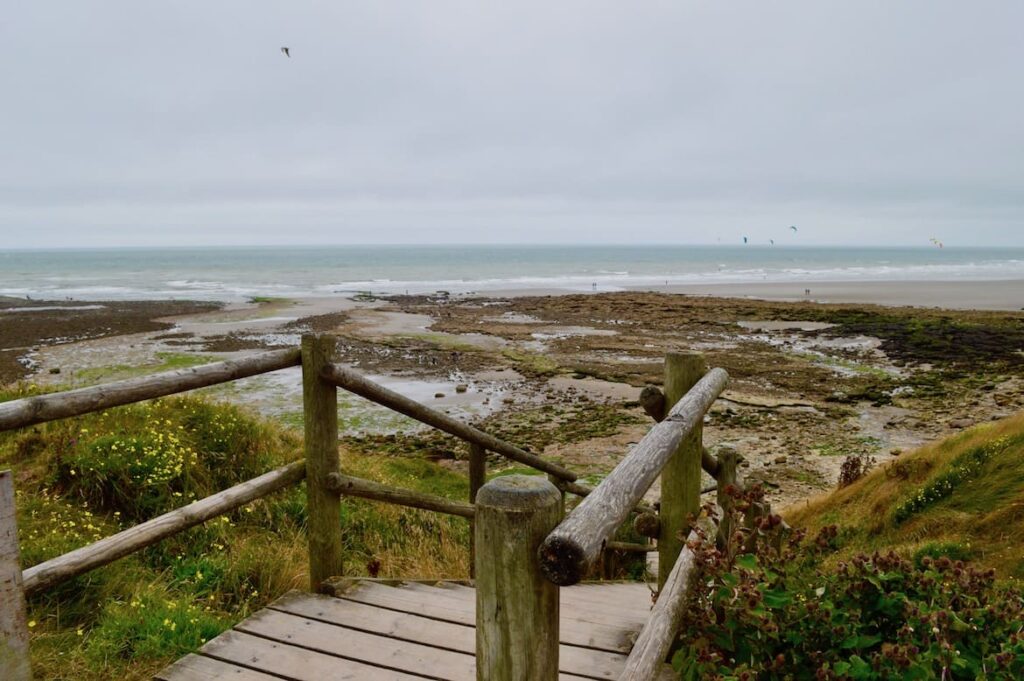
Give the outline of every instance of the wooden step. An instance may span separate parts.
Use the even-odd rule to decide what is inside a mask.
[[[468,586],[442,582],[432,585],[409,583],[384,584],[370,580],[357,581],[336,597],[292,591],[204,645],[200,650],[179,660],[155,677],[161,681],[205,681],[222,678],[237,681],[267,681],[274,678],[295,681],[442,679],[456,681],[475,681],[475,590]],[[561,637],[559,653],[560,679],[571,681],[619,678],[629,649],[650,608],[650,591],[645,584],[594,584],[562,588],[560,593]],[[671,670],[666,666],[666,678],[671,678]]]

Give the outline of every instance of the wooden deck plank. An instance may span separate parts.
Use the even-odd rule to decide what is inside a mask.
[[[339,597],[460,624],[475,625],[475,602],[447,597],[443,594],[416,592],[399,587],[384,586],[371,583],[361,583]],[[615,652],[628,652],[639,627],[635,626],[623,627],[614,625],[609,619],[577,614],[567,609],[562,609],[560,642]]]
[[[218,678],[236,681],[300,681],[441,679],[455,681],[475,681],[475,591],[470,587],[445,583],[388,586],[370,581],[358,581],[336,597],[293,591],[206,644],[198,653],[186,656],[155,676],[160,681],[211,681]],[[649,608],[650,594],[643,584],[592,585],[563,588],[559,679],[565,681],[590,681],[617,678],[623,669],[632,640],[639,628],[636,619]],[[658,679],[673,678],[667,665]]]
[[[474,655],[444,649],[409,641],[400,641],[392,637],[373,634],[275,610],[262,610],[238,625],[236,630],[364,663],[372,666],[385,667],[430,678],[458,681],[475,681]]]
[[[189,654],[162,671],[154,678],[158,681],[210,681],[219,680],[242,681],[280,681],[279,677],[270,675],[211,658],[193,654]]]
[[[563,587],[560,591],[560,599],[563,609],[571,613],[574,619],[604,624],[611,622],[633,625],[639,630],[647,620],[650,614],[650,592],[643,584],[637,584],[638,589],[623,590],[610,588],[608,594],[602,595],[600,586],[577,586]],[[469,587],[436,587],[418,583],[404,583],[396,587],[420,593],[427,593],[439,596],[446,596],[455,600],[475,602],[475,591]]]
[[[472,626],[433,620],[416,615],[378,608],[363,603],[301,592],[294,592],[271,604],[271,608],[299,616],[323,621],[407,641],[412,641],[439,648],[444,648],[471,655],[475,655],[475,632]],[[616,678],[624,667],[626,655],[562,644],[560,648],[560,670],[594,679]]]
[[[205,644],[200,653],[224,661],[274,674],[289,681],[408,681],[426,678],[421,676],[384,669],[310,650],[273,641],[231,629]]]

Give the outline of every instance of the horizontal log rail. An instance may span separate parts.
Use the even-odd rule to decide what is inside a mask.
[[[625,542],[610,541],[605,544],[605,549],[611,551],[633,552],[640,553],[648,553],[657,551],[657,546],[653,544],[648,544]]]
[[[561,491],[573,494],[580,497],[585,497],[593,493],[595,488],[576,482],[567,482],[556,478],[551,481]],[[636,505],[635,510],[640,513],[649,513],[656,514],[658,509],[644,502],[640,502]]]
[[[329,490],[344,495],[364,498],[372,500],[470,518],[475,517],[475,507],[471,504],[454,501],[438,496],[390,486],[368,480],[339,473],[330,473],[327,477],[327,486]]]
[[[380,385],[351,370],[333,364],[325,367],[321,376],[330,383],[360,396],[471,443],[569,482],[575,482],[578,476],[567,469],[537,456],[496,437]]]
[[[103,566],[213,518],[232,511],[260,498],[301,481],[305,476],[305,462],[300,460],[135,526],[123,531],[24,570],[23,583],[26,595],[47,589],[67,580]]]
[[[542,568],[548,579],[559,585],[570,585],[579,582],[591,569],[605,544],[615,533],[660,473],[683,439],[701,420],[708,409],[725,387],[729,376],[723,369],[712,369],[672,409],[666,418],[651,430],[590,495],[586,497],[545,540],[538,552]]]
[[[298,365],[302,362],[299,350],[287,349],[267,352],[243,358],[166,372],[79,389],[18,399],[0,404],[0,431],[8,430],[70,417],[222,383]]]

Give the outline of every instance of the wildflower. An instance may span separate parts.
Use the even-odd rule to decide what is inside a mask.
[[[34,620],[30,620],[28,623],[28,627],[30,628],[34,628],[36,626],[37,622]]]

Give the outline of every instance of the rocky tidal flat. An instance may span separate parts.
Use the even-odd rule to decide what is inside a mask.
[[[642,292],[600,294],[490,297],[436,295],[288,300],[268,299],[225,305],[176,301],[104,302],[0,300],[0,382],[28,381],[47,386],[79,386],[240,356],[257,350],[295,345],[305,331],[337,334],[340,361],[399,391],[566,465],[595,481],[612,468],[652,425],[636,401],[641,388],[661,382],[662,360],[666,352],[695,351],[730,373],[731,385],[705,419],[704,438],[709,445],[736,445],[748,476],[763,481],[774,504],[793,504],[835,486],[844,460],[853,455],[880,462],[929,440],[1024,408],[1024,313],[768,301]],[[427,458],[447,467],[463,468],[466,451],[460,443],[350,395],[338,401],[344,444],[361,452]],[[284,372],[208,389],[210,396],[242,404],[289,425],[301,426],[300,372]]]

